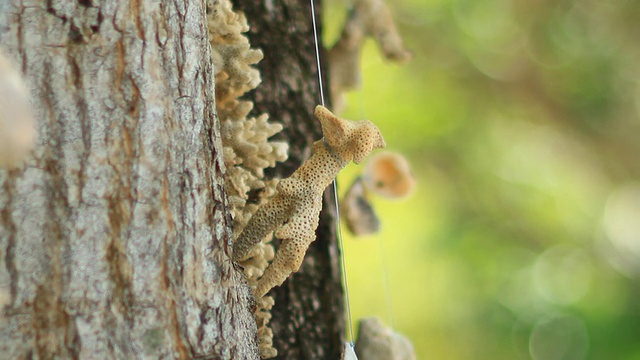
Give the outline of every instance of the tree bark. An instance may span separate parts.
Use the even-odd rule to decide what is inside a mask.
[[[320,123],[313,115],[313,110],[320,100],[317,66],[310,4],[308,0],[242,1],[234,0],[235,8],[245,13],[250,25],[249,37],[252,47],[261,48],[265,57],[258,65],[262,78],[262,84],[247,96],[255,103],[253,114],[269,113],[271,121],[281,122],[285,130],[274,136],[278,140],[286,140],[289,144],[289,158],[287,162],[267,171],[267,176],[287,177],[305,160],[309,157],[311,144],[322,137]],[[344,338],[343,299],[341,283],[340,256],[335,234],[336,212],[333,194],[330,187],[326,192],[316,240],[309,248],[299,272],[292,275],[283,285],[272,290],[269,295],[274,297],[275,305],[272,311],[273,317],[270,324],[274,332],[274,346],[278,351],[278,359],[340,359]],[[320,5],[316,2],[317,23],[320,27]],[[329,73],[321,53],[323,75]],[[326,82],[327,77],[323,76],[324,89],[329,89]],[[323,33],[318,27],[318,34]]]
[[[252,297],[241,275],[229,259],[231,235],[222,183],[222,152],[214,104],[213,76],[203,1],[47,1],[41,0],[2,5],[0,48],[19,64],[32,90],[39,139],[32,155],[20,170],[0,170],[0,298],[3,308],[0,320],[0,352],[3,358],[174,358],[257,359],[256,328],[251,309]]]
[[[222,155],[218,121],[215,116],[214,83],[203,1],[165,2],[137,0],[103,1],[39,0],[0,4],[0,50],[9,55],[21,68],[32,91],[38,138],[34,152],[21,169],[0,171],[0,353],[7,358],[174,358],[253,359],[258,358],[252,295],[241,272],[230,262],[231,232],[222,179]],[[250,21],[252,46],[263,49],[266,59],[259,64],[264,83],[251,96],[255,104],[254,113],[268,112],[272,120],[283,122],[285,129],[279,137],[290,142],[291,155],[287,163],[268,174],[285,178],[309,155],[311,143],[321,137],[320,126],[311,114],[319,98],[309,3],[305,0],[282,0],[237,4]],[[339,359],[344,331],[338,250],[335,242],[333,197],[327,196],[316,241],[309,250],[300,272],[272,292],[276,300],[272,323],[275,345],[283,359]]]

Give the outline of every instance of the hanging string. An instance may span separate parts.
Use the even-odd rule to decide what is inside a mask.
[[[317,30],[315,10],[315,5],[314,0],[310,0],[311,6],[311,12],[313,29],[315,50],[316,58],[316,62],[318,74],[319,86],[321,105],[325,107],[325,102],[324,97],[322,75],[320,60],[319,45]]]
[[[380,261],[382,269],[382,284],[385,297],[385,303],[388,322],[391,329],[395,329],[393,306],[387,260],[384,242],[384,237],[378,234],[376,237],[376,241],[378,242],[380,255]],[[365,109],[365,105],[364,80],[361,80],[360,88],[357,89],[358,95],[358,106],[359,116],[362,118],[367,118]]]
[[[388,323],[390,327],[395,330],[393,306],[387,260],[383,236],[376,236],[376,241],[378,242],[380,255],[380,262],[382,270],[382,284],[385,297],[385,303]],[[364,80],[361,80],[361,85],[360,89],[357,89],[358,93],[358,109],[360,118],[367,118],[365,108]]]
[[[395,329],[395,325],[393,308],[393,304],[391,292],[389,274],[385,249],[384,246],[384,241],[382,236],[376,236],[379,247],[380,255],[380,261],[382,269],[382,284],[385,297],[385,304],[387,316],[390,328]],[[366,113],[366,102],[364,89],[366,79],[361,77],[359,86],[356,90],[358,94],[357,100],[358,105],[359,118],[367,118]],[[345,0],[345,3],[348,9],[352,10],[354,6],[353,1]]]
[[[333,182],[333,189],[334,199],[336,211],[336,218],[337,236],[339,249],[342,254],[341,258],[342,268],[343,281],[345,289],[345,300],[347,312],[348,330],[349,328],[350,340],[352,344],[355,341],[353,329],[353,324],[351,314],[349,294],[348,284],[347,277],[347,272],[344,248],[341,230],[339,205],[336,179]]]
[[[336,212],[336,231],[339,249],[341,253],[342,279],[345,291],[345,302],[349,334],[350,338],[348,339],[353,345],[354,339],[353,324],[351,314],[349,294],[345,256],[341,230],[339,205],[337,187],[335,179],[332,184],[332,187]],[[325,106],[320,56],[319,47],[319,38],[317,33],[317,29],[314,0],[310,0],[315,49],[316,57],[321,105]]]
[[[395,329],[394,318],[390,285],[386,256],[385,257],[384,241],[382,236],[378,236],[378,240],[379,244],[383,276],[383,287],[385,295],[387,314],[389,325],[391,329]]]

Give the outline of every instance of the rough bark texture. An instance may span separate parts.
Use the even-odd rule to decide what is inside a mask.
[[[221,180],[221,147],[214,111],[213,75],[202,0],[174,1],[121,0],[117,1],[25,1],[0,5],[0,47],[21,66],[33,90],[39,137],[35,151],[22,170],[0,170],[0,299],[3,309],[0,321],[0,352],[3,358],[170,358],[257,359],[256,329],[250,307],[252,299],[244,280],[229,259],[230,229]]]
[[[310,4],[309,0],[276,0],[272,1],[234,1],[235,7],[246,13],[251,29],[248,35],[252,46],[263,50],[265,57],[258,65],[262,76],[262,84],[248,96],[255,102],[254,114],[269,113],[271,120],[281,122],[285,129],[273,138],[287,140],[290,145],[289,160],[267,175],[272,176],[287,177],[309,156],[311,144],[322,137],[320,125],[313,115],[313,110],[320,100]],[[335,239],[335,211],[333,196],[329,189],[326,193],[316,240],[310,247],[299,272],[293,275],[280,287],[273,289],[270,294],[276,299],[271,323],[274,333],[274,346],[279,352],[278,359],[339,359],[344,338],[343,300],[340,275],[339,252]],[[319,20],[319,6],[316,2],[316,14]]]

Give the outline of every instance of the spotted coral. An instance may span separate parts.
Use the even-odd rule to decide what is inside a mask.
[[[314,143],[312,147],[312,156],[289,177],[280,181],[277,187],[278,193],[255,213],[234,245],[234,260],[241,261],[248,258],[254,246],[259,243],[272,232],[282,241],[273,261],[258,281],[255,291],[256,298],[261,298],[272,288],[282,284],[291,273],[298,271],[307,249],[315,239],[315,230],[318,225],[319,214],[322,207],[322,193],[340,171],[351,161],[361,163],[372,150],[384,147],[385,143],[377,127],[369,120],[351,121],[338,118],[323,106],[316,106],[315,115],[321,122],[324,138]]]

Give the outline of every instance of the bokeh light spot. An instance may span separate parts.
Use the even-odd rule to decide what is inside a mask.
[[[628,275],[640,273],[640,184],[634,183],[622,186],[613,192],[608,199],[606,205],[603,220],[603,226],[605,234],[615,249],[616,255],[609,258],[613,263],[613,266],[620,271]]]
[[[554,303],[563,304],[570,304],[582,299],[589,289],[591,284],[592,272],[591,260],[588,254],[585,250],[568,246],[561,245],[551,248],[539,256],[534,267],[534,278],[537,291],[547,300]]]
[[[535,360],[573,360],[584,359],[588,353],[589,345],[589,336],[585,326],[581,320],[572,316],[558,316],[538,322],[532,331],[529,342],[530,355]]]

